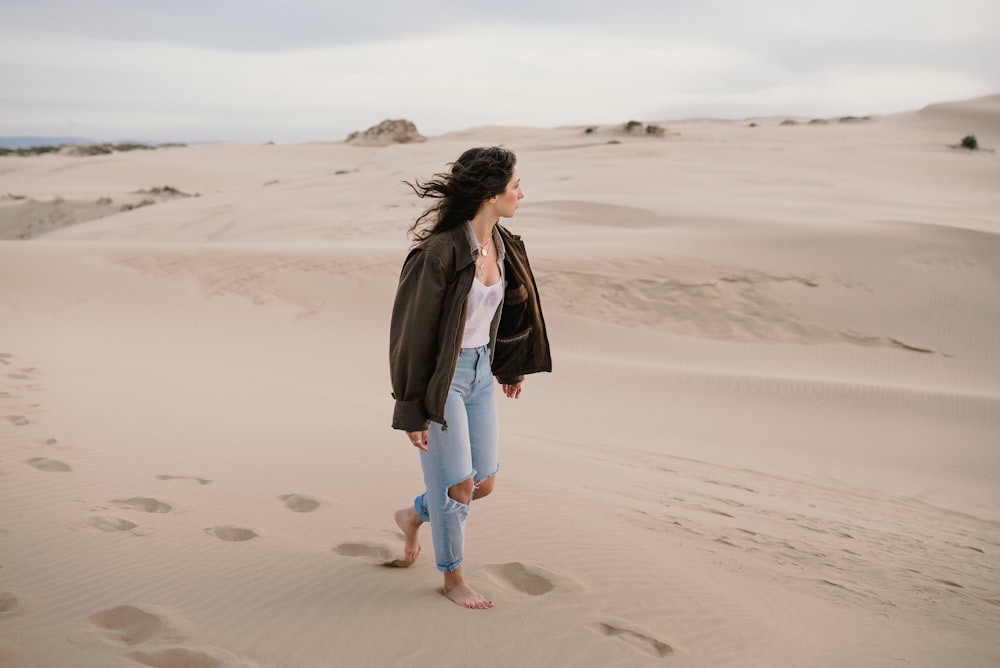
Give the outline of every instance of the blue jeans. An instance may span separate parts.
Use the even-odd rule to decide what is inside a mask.
[[[415,498],[414,507],[420,520],[431,523],[432,537],[437,568],[444,573],[459,568],[464,558],[464,528],[471,507],[448,496],[448,488],[471,477],[477,483],[498,473],[498,422],[494,391],[494,380],[490,366],[489,347],[483,346],[479,348],[462,349],[447,397],[444,416],[448,426],[445,431],[440,424],[432,422],[429,428],[427,450],[419,452],[426,491]]]

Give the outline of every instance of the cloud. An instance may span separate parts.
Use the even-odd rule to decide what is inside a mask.
[[[187,45],[218,50],[249,51],[290,51],[328,46],[436,36],[469,30],[492,32],[495,42],[516,41],[520,30],[599,30],[611,36],[713,42],[759,49],[797,42],[816,46],[835,46],[844,42],[887,43],[925,49],[987,43],[1000,17],[1000,6],[993,0],[841,0],[835,3],[800,0],[764,0],[750,4],[742,0],[708,0],[696,4],[664,0],[506,0],[502,3],[471,3],[460,0],[423,0],[419,3],[396,0],[367,0],[361,4],[321,0],[179,0],[164,4],[130,0],[0,0],[8,23],[24,30],[113,41],[144,41]]]
[[[545,126],[622,121],[631,118],[663,120],[680,115],[746,116],[758,113],[859,114],[901,110],[933,102],[1000,91],[1000,49],[989,31],[1000,22],[1000,5],[990,0],[903,2],[899,0],[843,0],[838,3],[708,1],[704,3],[510,0],[502,5],[430,0],[418,4],[379,0],[360,3],[179,0],[155,4],[116,0],[82,3],[63,0],[0,0],[7,21],[0,25],[0,134],[86,133],[106,138],[126,135],[154,140],[234,139],[291,140],[338,138],[388,117],[411,117],[429,135],[480,124]]]
[[[276,135],[307,139],[301,132],[342,134],[396,114],[414,118],[426,132],[437,133],[460,126],[491,123],[549,125],[594,122],[631,116],[723,72],[747,72],[756,62],[752,54],[732,48],[679,43],[665,47],[653,41],[549,31],[523,31],[521,48],[514,50],[491,40],[488,31],[467,31],[463,34],[275,53],[237,53],[154,43],[111,42],[65,37],[58,51],[29,39],[18,44],[17,51],[30,65],[0,76],[0,100],[24,111],[7,115],[23,123],[30,118],[57,123],[72,109],[76,123],[118,127],[131,133],[172,120],[174,127],[192,126],[212,117],[230,133],[273,124]],[[282,118],[295,118],[302,132],[283,126]],[[43,100],[45,110],[32,109],[31,100]]]

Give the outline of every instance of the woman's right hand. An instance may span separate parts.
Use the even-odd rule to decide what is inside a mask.
[[[424,431],[406,432],[408,438],[413,446],[418,448],[424,451],[428,450],[427,446],[428,430],[422,430]]]

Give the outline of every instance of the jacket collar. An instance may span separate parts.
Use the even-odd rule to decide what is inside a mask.
[[[479,253],[478,243],[471,225],[471,221],[467,221],[464,226],[456,226],[459,228],[464,228],[466,232],[468,242],[470,246],[471,260],[473,262],[478,259]],[[498,257],[501,261],[505,258],[506,250],[502,237],[499,231],[500,227],[498,222],[494,227],[492,232],[494,245],[497,251]],[[457,238],[455,243],[460,243]]]

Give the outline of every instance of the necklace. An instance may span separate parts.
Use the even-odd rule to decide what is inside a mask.
[[[479,244],[477,239],[477,245],[480,252],[479,258],[477,258],[476,267],[477,265],[477,276],[481,278],[484,276],[484,271],[485,261],[481,265],[480,260],[488,257],[489,253],[487,252],[492,241],[492,235],[487,240],[485,244]]]

